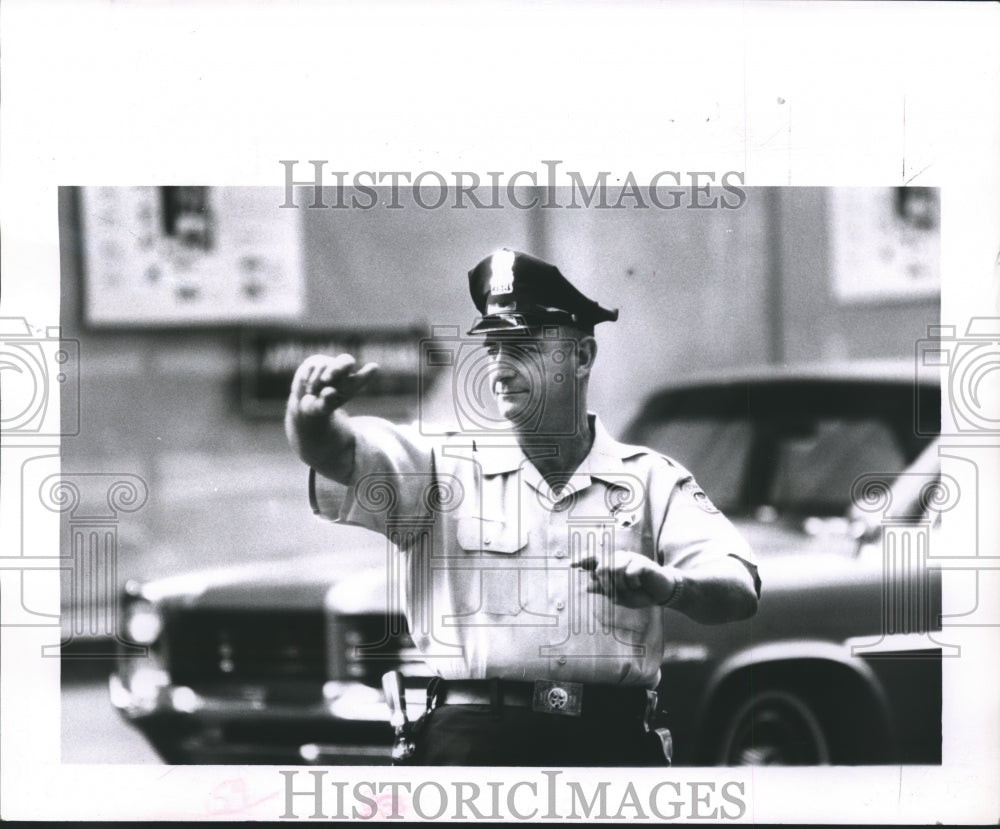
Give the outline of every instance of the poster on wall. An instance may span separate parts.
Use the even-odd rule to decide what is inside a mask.
[[[277,211],[281,192],[265,188],[188,186],[154,187],[83,187],[81,207],[85,256],[84,307],[85,322],[92,327],[144,327],[296,319],[302,310],[303,280],[300,258],[298,211]]]
[[[940,290],[940,199],[938,187],[884,187],[880,188],[846,188],[830,191],[829,216],[834,297],[845,302],[873,302],[885,300],[903,300],[936,295]]]

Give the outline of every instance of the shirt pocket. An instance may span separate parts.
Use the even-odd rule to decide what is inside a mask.
[[[475,567],[478,572],[478,595],[474,587],[464,599],[472,613],[481,610],[487,613],[502,615],[516,615],[522,611],[520,576],[521,572],[519,553],[528,546],[528,533],[521,531],[518,523],[483,519],[476,517],[459,518],[457,529],[457,542],[464,554],[478,558]]]

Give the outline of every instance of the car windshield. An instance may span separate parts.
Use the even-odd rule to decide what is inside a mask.
[[[786,515],[845,515],[850,504],[852,485],[860,476],[885,473],[888,480],[907,466],[908,459],[886,422],[877,419],[838,417],[798,419],[791,417],[760,422],[735,417],[697,418],[676,417],[650,425],[644,431],[644,443],[688,467],[708,495],[723,511],[735,515],[748,515],[767,505]]]

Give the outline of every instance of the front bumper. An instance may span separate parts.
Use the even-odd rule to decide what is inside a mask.
[[[322,701],[305,703],[271,702],[262,697],[243,699],[200,693],[184,686],[146,684],[139,692],[126,686],[118,675],[111,675],[109,686],[111,702],[124,718],[139,730],[166,762],[173,764],[268,764],[389,765],[393,733],[381,692],[359,683],[327,683]]]

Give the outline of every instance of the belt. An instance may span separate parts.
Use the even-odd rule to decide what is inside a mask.
[[[434,700],[437,705],[489,705],[495,707],[527,708],[543,713],[614,719],[646,718],[656,706],[656,693],[642,688],[601,685],[591,685],[553,680],[540,680],[532,682],[498,679],[478,680],[440,680],[434,691]]]

